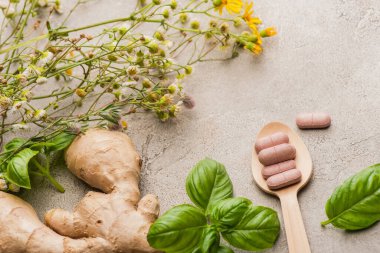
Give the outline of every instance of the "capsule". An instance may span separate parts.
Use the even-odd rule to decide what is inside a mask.
[[[296,118],[296,122],[297,126],[301,129],[317,129],[328,128],[331,124],[331,117],[327,113],[317,112],[315,113],[304,113],[298,114]]]
[[[255,149],[257,153],[266,148],[272,147],[283,143],[289,143],[289,138],[285,133],[281,132],[277,132],[273,134],[265,137],[263,137],[257,140],[255,144]]]
[[[292,169],[272,176],[266,180],[268,188],[274,190],[278,189],[297,183],[301,181],[302,177],[300,170],[296,169]]]
[[[264,167],[262,170],[262,175],[264,179],[266,179],[274,175],[296,168],[296,162],[293,160],[289,160],[284,162],[283,162]]]
[[[296,150],[294,146],[290,144],[285,143],[283,144],[278,145],[268,148],[264,149],[259,152],[258,157],[259,161],[265,166],[267,166],[282,162],[289,160],[294,159],[296,155]]]

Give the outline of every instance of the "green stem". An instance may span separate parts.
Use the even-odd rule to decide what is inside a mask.
[[[55,180],[50,174],[46,174],[45,176],[47,177],[50,182],[59,192],[64,193],[65,191],[64,187]]]
[[[40,171],[50,182],[59,192],[64,193],[65,191],[64,187],[55,180],[51,175],[48,169],[42,166],[36,159],[32,159],[32,162]]]

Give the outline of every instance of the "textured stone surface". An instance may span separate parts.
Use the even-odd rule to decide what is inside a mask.
[[[186,82],[187,91],[195,97],[197,105],[193,111],[185,111],[173,122],[162,124],[152,116],[138,115],[130,119],[130,134],[144,158],[144,164],[141,185],[143,194],[152,193],[159,195],[163,212],[173,205],[189,201],[185,193],[184,182],[189,169],[199,160],[207,155],[225,164],[234,184],[236,196],[247,196],[256,204],[272,207],[281,214],[278,200],[260,191],[253,182],[250,166],[252,145],[256,134],[263,125],[271,121],[279,120],[295,128],[294,118],[298,112],[318,110],[327,111],[332,115],[333,121],[330,129],[317,131],[298,131],[303,138],[312,156],[314,164],[314,175],[309,185],[298,195],[312,251],[318,253],[380,252],[378,233],[380,229],[379,224],[362,232],[348,233],[330,227],[322,228],[319,223],[325,219],[324,204],[335,187],[349,176],[363,168],[380,161],[380,127],[379,83],[380,67],[380,0],[326,0],[314,1],[298,0],[290,1],[276,0],[272,1],[256,0],[256,13],[269,25],[276,25],[280,36],[265,41],[265,53],[257,59],[245,54],[230,62],[200,64],[195,67],[194,75]],[[66,194],[59,194],[46,185],[24,197],[31,202],[41,215],[50,208],[59,207],[70,209],[84,195],[88,188],[63,168],[58,172],[58,180],[64,184],[67,190]],[[76,26],[94,21],[125,15],[131,5],[127,0],[98,0],[81,7],[76,18],[68,25]],[[274,248],[265,252],[287,252],[285,232],[282,227],[281,235]]]

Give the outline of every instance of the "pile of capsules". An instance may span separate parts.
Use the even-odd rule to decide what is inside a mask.
[[[296,150],[294,146],[289,143],[289,137],[284,132],[277,132],[273,134],[259,139],[255,142],[255,149],[258,155],[258,159],[264,166],[262,170],[262,175],[266,182],[269,189],[275,190],[300,182],[302,178],[302,174],[300,170],[296,168],[296,163],[294,159],[296,158]],[[304,113],[297,116],[296,121],[297,126],[301,129],[320,129],[329,127],[331,123],[331,117],[325,113]]]
[[[300,171],[296,167],[295,156],[296,158],[296,150],[294,146],[289,143],[289,137],[285,133],[281,132],[277,132],[273,134],[259,139],[255,142],[255,148],[258,155],[259,161],[265,166],[262,170],[262,175],[266,180],[267,184],[270,189],[277,189],[293,184],[297,183],[301,181],[302,175]]]

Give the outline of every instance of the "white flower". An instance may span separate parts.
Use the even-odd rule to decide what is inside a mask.
[[[166,40],[162,43],[168,48],[166,49],[171,49],[172,48],[174,44],[173,41],[169,40]]]
[[[140,73],[138,72],[140,72],[138,67],[136,66],[130,66],[127,68],[127,72],[129,76],[134,76],[138,74]]]
[[[19,130],[29,130],[30,128],[30,126],[24,123],[20,123],[12,125],[12,130],[16,131]]]
[[[12,104],[12,100],[9,98],[4,96],[0,96],[0,108],[1,110],[5,110],[9,108],[8,107]]]
[[[17,101],[13,103],[11,110],[12,112],[16,112],[17,110],[21,109],[26,102],[27,101]]]
[[[46,111],[42,109],[38,109],[40,110],[36,110],[34,114],[34,119],[39,120],[44,117],[46,116]]]
[[[46,52],[43,52],[41,56],[39,61],[39,65],[45,65],[49,63],[51,63],[49,62],[53,59],[54,55],[54,54],[48,51],[44,51]]]
[[[43,84],[47,82],[47,78],[42,76],[39,76],[36,81],[37,84]]]

